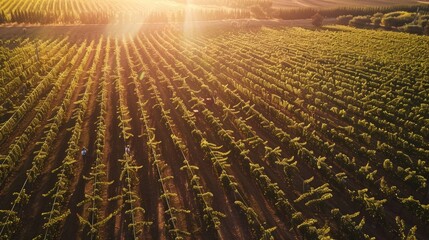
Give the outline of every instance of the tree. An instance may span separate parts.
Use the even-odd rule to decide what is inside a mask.
[[[5,15],[4,11],[1,11],[0,14],[0,24],[6,23],[7,21],[6,15]]]
[[[381,22],[384,26],[388,28],[393,27],[398,27],[403,26],[414,21],[415,15],[416,14],[412,13],[401,11],[397,11],[399,12],[392,12],[384,15]]]
[[[337,19],[337,23],[340,24],[344,25],[348,25],[350,20],[353,18],[353,15],[342,15],[340,16],[339,16],[335,19]]]
[[[429,24],[426,24],[426,25],[423,32],[424,35],[429,35]]]
[[[371,22],[371,17],[369,16],[357,16],[350,20],[349,25],[355,27],[361,27],[368,26]]]
[[[423,33],[423,29],[422,26],[413,24],[407,24],[404,26],[399,28],[405,32],[415,34],[421,34]]]
[[[381,20],[384,14],[382,13],[376,13],[371,17],[371,21],[374,26],[375,27],[379,27],[381,23],[382,20]]]
[[[324,17],[319,13],[316,13],[312,18],[312,24],[316,27],[321,27],[323,24]]]

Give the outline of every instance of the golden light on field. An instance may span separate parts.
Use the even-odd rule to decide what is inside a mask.
[[[169,16],[168,21],[172,21],[173,24],[179,24],[178,26],[183,29],[184,34],[188,36],[193,34],[195,27],[195,22],[196,18],[194,15],[194,10],[199,7],[190,0],[187,0],[183,2],[179,2],[171,0],[125,0],[123,3],[124,7],[116,6],[119,11],[116,12],[113,18],[111,17],[105,27],[105,32],[107,33],[124,34],[134,36],[144,29],[162,27],[159,23],[158,17]],[[179,22],[174,18],[174,12],[182,17],[183,17],[183,22]],[[130,7],[130,2],[133,7]],[[172,13],[173,15],[168,15]]]
[[[133,8],[122,9],[123,11],[117,13],[114,18],[109,19],[109,24],[106,24],[105,29],[105,33],[114,33],[120,35],[126,35],[134,37],[144,28],[144,25],[148,20],[152,13],[159,11],[163,9],[163,5],[170,1],[158,0],[129,0],[124,2],[124,6],[131,2],[133,7]]]
[[[183,31],[185,36],[189,36],[193,35],[195,24],[196,24],[194,20],[195,20],[193,14],[191,7],[190,0],[186,0],[185,9],[185,17],[183,25]]]

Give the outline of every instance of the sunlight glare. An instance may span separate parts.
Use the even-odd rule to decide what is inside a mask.
[[[184,7],[185,18],[183,24],[183,32],[185,37],[188,37],[193,35],[195,30],[195,23],[192,9],[192,5],[190,2],[190,0],[186,0],[186,3]]]
[[[124,2],[131,2],[133,7],[134,8],[126,8],[116,13],[114,18],[109,21],[105,28],[105,32],[120,35],[128,34],[134,37],[143,29],[152,27],[156,27],[155,23],[151,23],[150,19],[151,15],[160,12],[164,11],[168,11],[182,7],[183,5],[177,3],[177,2],[169,0],[124,0]]]

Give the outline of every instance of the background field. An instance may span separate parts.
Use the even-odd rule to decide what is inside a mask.
[[[359,30],[347,27],[329,27],[324,30],[256,27],[221,31],[213,29],[202,32],[172,28],[119,31],[108,26],[93,26],[97,31],[81,27],[45,31],[21,30],[1,35],[0,76],[0,155],[0,239],[29,239],[38,236],[42,239],[74,239],[78,238],[127,239],[137,238],[160,239],[181,237],[195,239],[285,239],[329,237],[340,239],[401,239],[408,235],[424,239],[428,236],[429,210],[428,198],[429,78],[429,37],[393,32]],[[85,145],[90,154],[84,160],[79,151]],[[131,144],[131,155],[125,154],[124,146]]]
[[[419,1],[409,0],[393,0],[395,1],[387,0],[379,0],[375,1],[369,0],[345,0],[347,1],[339,0],[282,0],[273,0],[273,7],[288,8],[300,8],[304,7],[317,8],[329,8],[344,7],[348,7],[353,6],[353,7],[376,6],[381,6],[402,5],[415,4]]]
[[[196,0],[182,0],[159,0],[155,1],[145,0],[97,0],[83,1],[61,0],[30,0],[12,1],[2,0],[0,9],[9,12],[20,9],[21,10],[41,9],[42,10],[53,11],[60,7],[66,7],[70,11],[77,13],[88,11],[118,11],[116,12],[127,11],[156,10],[171,10],[171,8],[179,8],[187,6],[195,7],[220,8],[248,7],[261,2],[272,2],[273,7],[290,8],[297,8],[308,7],[317,8],[353,6],[375,6],[398,5],[416,4],[419,1],[413,0],[379,0],[375,1],[371,0],[323,0],[319,1],[313,0],[276,0],[272,1],[254,0],[246,0],[238,1],[232,0],[218,1]]]
[[[122,1],[110,0],[93,0],[89,1],[79,0],[22,0],[18,1],[0,0],[0,24],[60,24],[101,24],[159,22],[176,22],[210,20],[239,19],[248,19],[252,18],[263,19],[275,18],[280,19],[309,19],[319,10],[325,17],[334,18],[340,15],[354,14],[371,15],[377,12],[389,12],[403,10],[416,12],[419,7],[421,11],[427,11],[429,6],[413,0],[396,0],[392,1],[384,0],[375,1],[365,0],[349,0],[345,1],[331,0],[322,1],[304,0],[278,1],[256,0],[228,0],[220,1],[204,0],[184,1],[162,0],[153,1],[145,0],[126,0]]]

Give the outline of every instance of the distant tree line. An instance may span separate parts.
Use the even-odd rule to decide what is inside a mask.
[[[362,28],[377,28],[382,27],[389,30],[397,30],[415,34],[420,34],[429,35],[429,12],[418,12],[394,11],[396,12],[385,13],[376,13],[372,15],[362,15],[354,16],[350,14],[348,15],[342,15],[336,18],[339,24],[348,25],[355,27]]]
[[[362,15],[372,15],[376,13],[386,13],[398,11],[416,12],[417,10],[429,12],[429,5],[398,5],[396,6],[362,7],[343,7],[323,9],[309,8],[283,9],[278,9],[274,11],[272,17],[282,19],[288,20],[297,19],[306,19],[310,18],[319,12],[322,16],[329,18],[335,18],[342,15],[351,15],[355,16]]]

